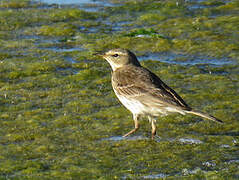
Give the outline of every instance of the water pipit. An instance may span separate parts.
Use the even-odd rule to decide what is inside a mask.
[[[193,114],[211,120],[222,123],[222,121],[210,115],[193,109],[185,103],[185,101],[172,89],[163,82],[159,77],[149,70],[141,66],[135,55],[131,51],[124,49],[113,49],[103,53],[96,53],[96,55],[102,56],[110,64],[113,71],[112,76],[112,86],[115,93],[118,98],[123,105],[133,114],[133,118],[135,126],[135,128],[128,132],[122,137],[125,137],[135,132],[139,129],[139,124],[138,120],[140,116],[147,116],[152,127],[152,140],[156,134],[156,116],[162,116],[167,115],[173,113],[179,113],[183,115],[188,114]]]

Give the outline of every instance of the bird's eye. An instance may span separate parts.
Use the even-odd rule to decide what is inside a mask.
[[[115,54],[111,56],[115,57],[118,57],[120,55],[117,54]]]

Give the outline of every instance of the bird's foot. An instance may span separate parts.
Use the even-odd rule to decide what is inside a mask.
[[[155,131],[153,134],[152,132],[151,139],[154,140],[156,133]]]
[[[132,134],[138,130],[138,128],[135,128],[133,129],[124,135],[122,136],[125,137],[126,137],[130,135],[131,134]]]

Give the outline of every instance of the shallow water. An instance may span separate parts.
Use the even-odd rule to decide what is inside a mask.
[[[101,140],[114,141],[120,141],[124,140],[128,141],[137,140],[144,140],[149,139],[149,138],[141,136],[131,136],[127,137],[117,136],[112,136],[114,137],[105,138]]]
[[[188,138],[180,138],[179,141],[180,142],[187,144],[199,144],[203,143],[201,140]]]
[[[219,58],[194,56],[189,55],[185,54],[166,53],[149,53],[149,54],[142,56],[141,56],[137,59],[142,60],[154,60],[162,62],[171,64],[190,65],[206,64],[210,65],[221,66],[230,64],[234,63],[233,61],[226,58]]]
[[[144,179],[154,179],[165,178],[168,176],[165,174],[162,173],[158,174],[148,175],[141,177]]]
[[[117,1],[40,1],[41,3],[32,3],[27,0],[21,1],[10,0],[0,2],[0,144],[0,179],[90,179],[238,179],[239,107],[239,78],[238,19],[239,5],[237,1],[164,1]],[[222,119],[225,123],[221,125],[188,115],[183,116],[175,114],[157,118],[157,136],[151,141],[151,127],[143,117],[140,121],[140,130],[126,138],[120,136],[133,128],[132,115],[119,102],[114,95],[110,82],[111,69],[107,62],[93,55],[96,52],[119,47],[126,48],[135,52],[142,64],[155,73],[183,97],[190,106]]]
[[[67,52],[78,51],[82,51],[83,49],[79,47],[72,47],[74,48],[67,47],[63,48],[65,47],[58,48],[60,47],[49,47],[47,48],[43,48],[41,49],[49,50],[57,52]]]
[[[73,4],[77,5],[78,3],[78,5],[88,3],[96,4],[102,1],[92,0],[66,0],[68,1],[64,0],[40,0],[40,2],[50,4],[55,4],[66,5]]]

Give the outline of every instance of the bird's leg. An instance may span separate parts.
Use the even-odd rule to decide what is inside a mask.
[[[152,128],[152,139],[154,139],[154,137],[156,134],[156,120],[149,116],[148,117],[149,121],[151,122]]]
[[[154,139],[154,137],[156,134],[156,129],[155,120],[152,120],[151,124],[152,122],[152,139]]]
[[[137,114],[133,114],[134,124],[135,124],[135,128],[130,131],[123,136],[124,137],[125,137],[137,131],[139,128],[138,115]]]

